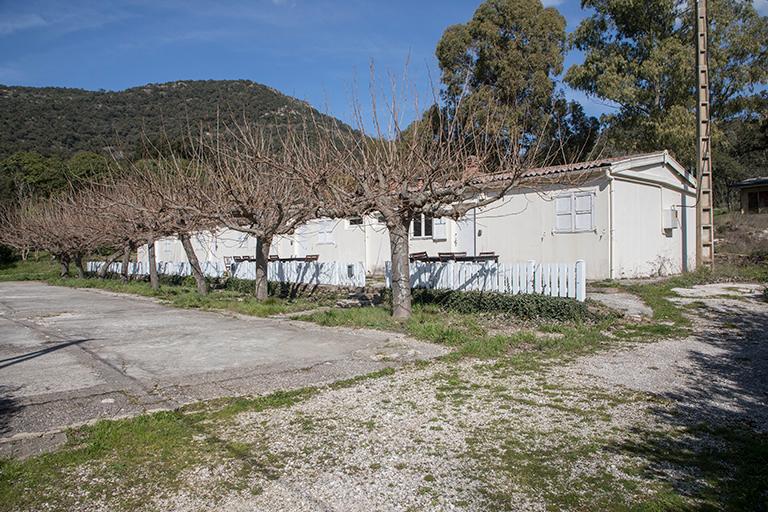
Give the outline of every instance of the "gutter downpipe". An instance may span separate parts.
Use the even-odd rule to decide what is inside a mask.
[[[614,178],[611,173],[611,169],[610,167],[605,171],[605,175],[608,181],[609,191],[609,226],[608,233],[609,241],[608,239],[609,247],[609,278],[614,280],[614,212],[614,185],[613,187]]]
[[[477,208],[473,208],[473,256],[477,257]]]

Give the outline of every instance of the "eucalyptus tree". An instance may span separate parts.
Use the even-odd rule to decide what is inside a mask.
[[[516,126],[520,134],[522,146],[540,143],[535,138],[545,134],[544,127],[550,122],[553,96],[556,89],[556,79],[563,67],[566,21],[555,7],[543,7],[539,0],[487,0],[480,5],[467,23],[448,26],[435,49],[441,72],[444,105],[452,115],[461,115],[463,110],[471,111],[488,130],[500,131],[507,126]],[[488,123],[488,116],[497,117],[496,123]]]
[[[617,151],[671,149],[684,164],[691,164],[695,158],[695,134],[696,84],[695,51],[696,24],[694,0],[583,0],[582,5],[592,13],[582,21],[570,38],[571,47],[584,53],[584,61],[568,68],[565,79],[570,86],[616,107],[617,112],[606,116],[608,141]],[[734,123],[751,123],[765,118],[766,98],[761,90],[768,82],[768,18],[757,13],[752,0],[709,0],[709,68],[711,115],[713,126],[715,176],[722,177],[717,171],[733,168],[733,159],[740,160],[741,143],[732,135],[740,131],[733,128]],[[720,181],[720,189],[727,183]]]

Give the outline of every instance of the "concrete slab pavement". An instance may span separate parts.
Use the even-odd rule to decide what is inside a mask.
[[[55,287],[33,282],[0,283],[0,455],[24,455],[62,441],[61,429],[99,419],[128,416],[216,397],[256,394],[332,381],[443,353],[440,347],[383,332],[326,328],[293,320],[264,319],[168,307],[149,299],[99,291]]]

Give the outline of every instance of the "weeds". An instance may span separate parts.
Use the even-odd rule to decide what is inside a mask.
[[[248,445],[220,438],[217,432],[231,425],[237,415],[293,406],[326,390],[350,387],[365,381],[391,375],[395,371],[390,368],[345,380],[323,387],[309,387],[286,391],[282,390],[264,396],[218,399],[187,406],[175,411],[166,411],[120,420],[103,420],[93,425],[70,430],[67,434],[68,441],[59,451],[23,460],[0,460],[0,511],[33,510],[75,510],[98,501],[108,502],[113,510],[118,503],[123,511],[148,505],[152,495],[158,488],[166,492],[179,488],[184,470],[203,464],[210,467],[231,463],[241,467],[237,477],[244,482],[256,472],[269,479],[275,478],[282,464],[279,457],[260,444]],[[228,482],[229,487],[239,482]]]

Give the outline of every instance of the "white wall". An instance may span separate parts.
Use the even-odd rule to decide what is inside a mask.
[[[608,252],[608,222],[609,200],[606,179],[601,177],[576,186],[560,185],[544,185],[535,189],[521,189],[510,191],[500,200],[488,206],[478,209],[476,223],[477,235],[477,253],[494,251],[499,257],[500,262],[508,263],[531,260],[542,262],[572,262],[583,258],[587,263],[587,279],[600,279],[609,277]],[[572,191],[594,193],[593,220],[594,229],[586,232],[560,233],[555,231],[555,196]],[[462,236],[463,229],[458,231],[457,238],[462,245],[456,249],[472,254],[472,236]],[[461,228],[471,229],[473,213],[466,215],[466,221],[460,223]]]
[[[665,185],[625,181],[619,175],[614,182],[614,222],[616,227],[614,241],[614,273],[616,278],[644,277],[673,274],[695,269],[696,220],[695,215],[695,198],[693,194],[671,188]],[[680,222],[678,228],[663,230],[663,219],[664,209],[677,208]]]
[[[256,250],[256,241],[254,237],[228,229],[222,229],[215,232],[205,232],[192,235],[191,241],[198,259],[202,262],[222,261],[225,257],[240,256],[255,256]],[[166,237],[155,242],[157,261],[187,262],[186,254],[180,241],[175,237]],[[271,254],[277,254],[278,247],[286,244],[284,237],[279,237],[273,241]],[[139,261],[147,263],[148,259],[145,245],[138,248],[137,252]]]

